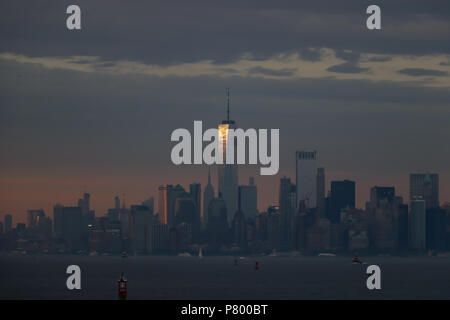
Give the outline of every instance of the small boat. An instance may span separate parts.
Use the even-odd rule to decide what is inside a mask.
[[[357,263],[362,264],[362,262],[358,256],[356,255],[355,255],[352,260],[353,263]]]

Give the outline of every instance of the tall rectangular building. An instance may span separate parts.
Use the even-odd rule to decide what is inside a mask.
[[[195,207],[195,218],[193,231],[195,235],[200,232],[201,216],[201,184],[199,183],[194,183],[189,185],[189,192],[194,201]]]
[[[326,187],[325,178],[325,169],[323,168],[318,168],[317,171],[317,203],[318,217],[321,218],[325,218],[326,214],[325,205],[325,191]]]
[[[380,187],[376,186],[372,188],[371,187],[370,201],[372,206],[376,208],[377,207],[390,207],[393,205],[395,197],[395,188],[393,187]]]
[[[331,181],[331,188],[330,209],[329,217],[330,221],[337,224],[340,220],[340,214],[342,209],[347,208],[355,208],[355,181],[344,180],[342,181]]]
[[[218,126],[219,140],[219,146],[221,154],[223,158],[223,164],[218,164],[218,189],[219,197],[222,197],[225,202],[227,209],[227,217],[228,223],[231,223],[238,208],[238,168],[235,158],[234,164],[226,164],[227,152],[226,148],[228,144],[233,145],[236,150],[236,140],[232,141],[229,141],[229,130],[235,128],[235,121],[230,119],[229,92],[227,88],[227,119],[222,121]],[[236,153],[234,155],[236,159]]]
[[[12,230],[12,215],[8,214],[6,214],[4,218],[5,226],[4,225],[5,231],[6,235],[7,234],[11,232]]]
[[[119,220],[121,225],[121,234],[123,239],[128,239],[130,235],[130,212],[127,208],[123,207],[122,207],[119,212],[120,212],[119,216]]]
[[[78,199],[78,208],[79,206],[82,210],[82,215],[84,216],[88,215],[88,214],[90,210],[90,195],[89,193],[85,193],[84,192],[83,197],[84,198]]]
[[[169,226],[166,224],[157,223],[149,226],[148,242],[147,247],[149,253],[162,252],[167,252],[169,245]]]
[[[250,177],[248,186],[242,185],[244,186],[239,186],[239,209],[244,215],[246,219],[250,218],[254,219],[258,212],[257,205],[257,188],[252,177]]]
[[[132,205],[130,213],[130,237],[132,246],[135,252],[143,253],[147,253],[147,241],[149,226],[151,226],[153,221],[153,216],[148,207],[140,205]]]
[[[410,202],[411,208],[409,222],[410,220],[410,247],[415,250],[422,251],[426,249],[426,204],[424,200],[415,199]]]
[[[27,228],[34,228],[38,226],[39,222],[39,220],[44,218],[45,216],[45,214],[43,210],[41,209],[39,210],[28,210],[27,213]]]
[[[314,150],[303,150],[296,152],[296,172],[297,204],[297,209],[300,201],[304,200],[308,208],[315,208],[317,205],[317,167],[316,169],[317,152]]]
[[[71,207],[56,205],[54,208],[54,230],[56,238],[64,241],[69,251],[75,251],[81,249],[85,244],[86,240],[83,232],[82,215],[82,208],[77,206],[78,207]]]
[[[160,223],[165,224],[169,224],[167,225],[173,226],[175,222],[175,204],[176,198],[185,193],[184,189],[181,185],[177,184],[176,186],[166,184],[159,187],[159,193],[158,206],[159,210],[158,215],[159,213],[159,219]]]
[[[425,201],[426,209],[435,208],[439,208],[439,178],[438,174],[434,173],[411,173],[410,176],[410,201],[417,198],[421,198]]]
[[[396,249],[398,244],[398,218],[399,206],[402,202],[401,197],[395,197],[395,187],[380,187],[376,186],[372,188],[371,187],[370,200],[366,205],[366,210],[369,217],[369,236],[372,249],[383,251]]]
[[[208,173],[208,182],[205,188],[203,198],[203,205],[202,224],[203,228],[207,225],[208,215],[208,208],[211,201],[214,197],[215,193],[214,194],[214,189],[211,183],[211,179],[210,170]]]
[[[168,218],[170,207],[170,202],[169,200],[170,196],[170,192],[173,186],[168,184],[164,184],[166,185],[162,185],[159,187],[158,202],[158,209],[159,219],[160,223],[164,224],[168,224]]]
[[[290,248],[290,244],[292,244],[293,219],[296,207],[296,190],[295,185],[291,184],[291,179],[286,177],[280,178],[279,200],[280,222],[280,237],[281,245],[286,248]]]

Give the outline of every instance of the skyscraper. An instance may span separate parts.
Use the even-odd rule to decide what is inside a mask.
[[[305,204],[305,200],[300,200],[298,204],[298,208],[297,208],[293,218],[292,239],[292,245],[294,250],[299,251],[303,251],[306,247],[306,237],[307,215],[307,208]]]
[[[208,177],[208,183],[205,188],[204,192],[203,203],[203,209],[202,222],[204,226],[206,226],[208,217],[208,207],[210,202],[214,197],[214,189],[211,183],[211,179],[210,170],[209,168]]]
[[[439,178],[438,174],[434,173],[411,173],[410,176],[410,201],[420,196],[425,201],[426,209],[439,207]]]
[[[228,241],[229,231],[228,229],[229,227],[227,220],[227,210],[226,205],[223,199],[221,197],[215,198],[210,201],[208,208],[207,236],[209,245],[216,248],[224,244]]]
[[[223,163],[218,165],[218,191],[225,202],[227,210],[227,217],[228,223],[232,222],[235,213],[237,209],[238,191],[238,168],[235,160],[233,164],[226,164],[226,149],[227,143],[234,143],[232,142],[228,142],[228,129],[235,129],[235,121],[230,119],[229,89],[227,89],[227,119],[222,121],[222,123],[218,125],[219,135],[219,147],[222,151]]]
[[[181,195],[185,193],[184,189],[181,185],[177,184],[176,186],[168,185],[166,184],[159,187],[159,200],[158,204],[159,208],[159,219],[161,223],[166,224],[173,226],[175,222],[175,213],[174,209],[176,198]]]
[[[406,204],[402,204],[399,206],[398,227],[398,246],[400,250],[406,250],[408,249],[409,237],[409,206]]]
[[[125,205],[125,201],[123,201],[122,206],[122,207],[119,212],[119,218],[121,226],[121,230],[122,238],[125,239],[129,239],[130,233],[130,210],[127,209]]]
[[[325,169],[323,168],[318,168],[317,171],[317,203],[318,217],[321,218],[325,218],[326,213],[325,206],[325,191],[326,187],[325,178]]]
[[[5,233],[7,234],[11,232],[12,230],[12,215],[8,214],[6,214],[4,218],[5,224]]]
[[[196,208],[195,201],[190,194],[186,193],[185,194],[178,196],[175,201],[175,225],[183,223],[191,224],[191,228],[195,224],[196,220]]]
[[[254,179],[250,176],[248,186],[242,185],[244,186],[239,186],[239,210],[244,214],[245,220],[250,218],[254,219],[258,212],[257,205],[257,188],[254,184]]]
[[[84,193],[83,198],[79,199],[78,202],[78,208],[79,206],[82,210],[82,215],[84,216],[88,214],[90,209],[90,194],[88,193]]]
[[[308,208],[315,208],[317,204],[316,198],[317,194],[317,172],[316,166],[317,152],[314,150],[304,150],[296,152],[296,170],[297,206],[298,209],[299,202],[303,200]]]
[[[88,193],[84,193],[82,198],[78,200],[78,205],[81,209],[82,215],[82,223],[83,229],[86,233],[87,231],[88,225],[93,224],[95,224],[95,212],[90,210],[90,194]]]
[[[340,222],[340,213],[342,209],[347,208],[355,208],[355,181],[343,180],[345,181],[332,181],[331,184],[330,212],[328,217],[332,223],[336,223]]]
[[[62,206],[57,204],[54,208],[54,230],[56,238],[64,241],[66,245],[68,250],[73,251],[79,250],[84,246],[85,242],[85,237],[83,225],[82,220],[82,208],[77,206],[78,207],[70,207]]]
[[[114,208],[118,213],[120,209],[120,200],[118,196],[117,195],[114,199]]]
[[[397,227],[398,223],[399,207],[402,202],[402,198],[395,196],[395,187],[380,187],[376,186],[371,189],[370,201],[367,205],[366,210],[370,217],[369,228],[369,233],[371,245],[373,249],[382,250],[391,250],[396,248],[398,244],[398,231]]]
[[[232,225],[233,240],[236,245],[242,249],[247,247],[248,240],[247,235],[247,226],[245,217],[241,210],[238,210],[235,214]]]
[[[148,248],[147,244],[149,231],[153,222],[153,216],[150,211],[148,207],[140,205],[132,205],[130,213],[130,236],[132,247],[136,252],[145,253],[147,252]]]
[[[420,251],[425,250],[426,246],[426,204],[424,200],[417,197],[410,202],[411,209],[410,214],[410,245],[411,249],[419,250]]]
[[[170,193],[173,187],[172,185],[164,184],[166,185],[162,185],[159,187],[158,202],[158,209],[159,219],[160,223],[164,224],[168,224],[168,213],[170,209]]]
[[[395,197],[395,188],[393,187],[380,187],[376,186],[371,189],[370,200],[371,204],[375,207],[387,207],[392,205]]]
[[[291,178],[284,177],[280,179],[279,201],[280,221],[280,238],[281,246],[286,247],[291,247],[292,242],[293,220],[294,215],[296,208],[296,190],[295,186],[291,182]]]
[[[28,210],[27,213],[27,228],[34,228],[38,226],[39,222],[39,220],[44,218],[45,216],[45,214],[43,210],[41,209],[39,210]]]
[[[189,188],[190,192],[189,192],[194,202],[195,208],[195,214],[192,229],[194,239],[197,240],[198,235],[199,237],[201,222],[201,184],[199,183],[192,183],[194,184],[190,184]]]
[[[169,226],[166,224],[157,223],[152,225],[149,229],[148,240],[148,245],[147,249],[149,253],[164,252],[168,250],[169,240]]]
[[[120,201],[119,197],[116,196],[114,199],[114,208],[112,208],[108,209],[107,213],[107,217],[108,217],[110,221],[119,221],[120,209]]]
[[[268,249],[273,250],[279,250],[280,248],[280,214],[279,207],[277,206],[270,206],[267,211],[267,235],[268,245],[269,245]]]

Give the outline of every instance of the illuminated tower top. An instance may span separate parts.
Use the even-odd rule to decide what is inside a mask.
[[[227,96],[227,120],[223,120],[219,126],[218,125],[219,135],[219,142],[221,146],[220,151],[221,155],[223,158],[223,163],[225,163],[226,159],[226,151],[228,134],[228,130],[234,128],[235,124],[235,120],[230,120],[230,95],[229,88],[226,88]]]

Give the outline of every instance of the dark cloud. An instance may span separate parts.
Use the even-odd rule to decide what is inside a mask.
[[[293,68],[273,69],[266,68],[259,66],[255,67],[253,67],[248,70],[249,75],[250,74],[259,74],[273,76],[278,76],[282,77],[291,76],[294,74],[297,69],[298,68]]]
[[[384,62],[391,61],[392,59],[392,57],[386,56],[381,56],[379,57],[373,57],[368,60],[371,62]]]
[[[37,1],[5,0],[0,2],[0,52],[12,52],[35,56],[70,56],[81,55],[98,56],[104,60],[135,60],[147,63],[164,65],[203,60],[211,60],[218,63],[234,61],[245,53],[251,53],[255,59],[265,59],[281,53],[299,53],[305,60],[316,61],[321,58],[315,48],[334,48],[347,62],[355,62],[360,53],[399,54],[417,55],[450,53],[450,1],[426,2],[421,0],[377,1],[382,10],[382,32],[370,32],[365,25],[366,16],[365,9],[372,3],[368,1],[350,0],[343,5],[336,0],[296,1],[278,1],[268,0],[243,2],[230,0],[225,2],[197,1],[137,1],[129,4],[119,0],[80,0],[76,2],[82,9],[82,31],[68,31],[65,24],[67,6],[73,2],[67,0],[59,1],[43,0]]]
[[[417,68],[406,68],[398,71],[398,73],[407,75],[412,76],[448,76],[448,73],[443,71],[431,69]]]
[[[332,66],[328,68],[327,67],[327,71],[339,73],[359,73],[366,72],[371,69],[369,68],[362,68],[357,66],[356,64],[350,63],[346,62],[348,63],[344,63],[337,65]]]
[[[305,49],[301,49],[300,51],[300,55],[301,59],[308,61],[315,62],[320,61],[322,56],[320,50],[318,49],[307,48]]]

